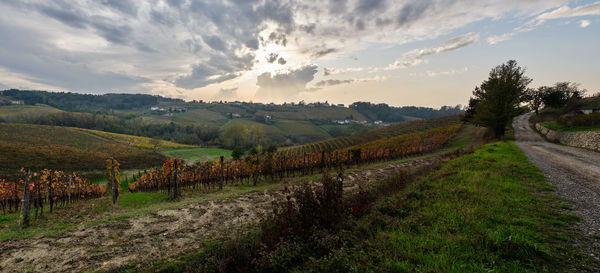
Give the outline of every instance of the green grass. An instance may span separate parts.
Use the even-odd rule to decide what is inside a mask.
[[[378,201],[371,213],[357,221],[353,233],[361,239],[351,243],[353,247],[336,251],[332,255],[304,266],[301,271],[325,272],[330,271],[378,272],[511,272],[570,271],[574,268],[583,269],[592,261],[579,253],[568,241],[577,236],[573,227],[578,218],[563,211],[565,202],[557,197],[538,169],[530,163],[513,142],[498,142],[483,146],[471,154],[453,160],[440,170],[410,186],[402,192]]]
[[[556,131],[568,132],[587,131],[600,131],[600,127],[595,127],[579,126],[571,127],[560,124],[556,122],[541,122],[540,125]]]
[[[220,156],[231,157],[231,150],[222,149],[216,148],[185,148],[183,149],[166,149],[161,151],[161,153],[169,157],[177,157],[188,162],[195,162],[210,161],[218,159]]]

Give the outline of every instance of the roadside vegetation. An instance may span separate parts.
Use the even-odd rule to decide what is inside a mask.
[[[461,155],[442,166],[442,162],[414,172],[403,170],[370,189],[363,189],[356,195],[341,195],[338,179],[325,175],[320,186],[311,187],[306,185],[285,194],[291,197],[275,206],[275,215],[250,231],[235,238],[198,243],[202,246],[199,251],[182,255],[179,259],[159,262],[138,271],[147,272],[363,272],[475,272],[489,271],[510,272],[554,272],[590,270],[594,265],[591,259],[583,256],[572,244],[578,235],[572,227],[579,219],[568,212],[569,204],[556,196],[538,169],[532,165],[513,142],[496,142],[481,147],[471,153]]]

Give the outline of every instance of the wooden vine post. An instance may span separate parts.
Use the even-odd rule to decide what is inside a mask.
[[[180,193],[179,192],[178,178],[177,167],[177,159],[174,159],[173,162],[173,167],[174,185],[174,192],[173,197],[174,199],[178,198]]]
[[[72,175],[69,175],[68,190],[68,203],[71,203],[71,194],[72,182],[73,180]]]
[[[120,173],[119,167],[118,169],[119,164],[114,158],[110,158],[112,159],[107,160],[107,176],[109,176],[112,192],[111,190],[112,196],[112,200],[113,206],[116,205],[117,200],[119,192],[118,193],[119,187],[120,186],[116,183],[120,183]]]
[[[23,225],[28,228],[29,224],[30,202],[29,180],[29,177],[30,173],[29,168],[26,169],[24,184],[23,206]]]
[[[221,162],[220,169],[220,175],[219,190],[222,190],[224,179],[224,156],[220,156],[220,164]]]

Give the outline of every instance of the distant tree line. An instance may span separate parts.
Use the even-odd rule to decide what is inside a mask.
[[[180,102],[184,100],[166,98],[157,96],[142,94],[107,94],[99,95],[64,92],[35,91],[11,89],[9,90],[0,91],[0,96],[9,97],[15,100],[23,100],[25,104],[33,105],[38,104],[44,104],[68,111],[98,113],[105,113],[111,109],[119,110],[136,109],[158,104],[159,101]]]
[[[348,107],[356,110],[370,120],[380,120],[388,122],[399,122],[406,121],[405,115],[406,116],[421,118],[428,118],[451,115],[457,114],[463,112],[460,105],[454,106],[444,106],[439,109],[437,109],[426,107],[418,107],[412,106],[396,107],[390,106],[384,103],[376,104],[368,102],[355,102]]]

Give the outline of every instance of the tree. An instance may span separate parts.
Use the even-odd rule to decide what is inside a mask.
[[[485,81],[473,91],[474,98],[470,101],[470,107],[475,107],[466,111],[475,112],[470,122],[486,126],[492,130],[497,138],[504,136],[506,128],[514,117],[524,112],[523,108],[520,107],[522,103],[528,101],[526,91],[528,85],[532,80],[524,75],[526,70],[518,66],[516,61],[510,59],[509,61],[494,68],[490,71],[488,79]]]
[[[527,92],[527,99],[529,100],[529,104],[531,108],[535,111],[536,115],[538,114],[539,110],[544,102],[544,97],[547,91],[548,87],[544,86],[543,86],[536,89],[528,89]]]
[[[236,146],[233,150],[231,155],[234,160],[239,160],[244,154],[244,149],[242,147],[238,146]]]
[[[569,82],[559,82],[551,87],[540,87],[541,90],[543,88],[542,99],[545,107],[560,108],[566,106],[569,102],[580,99],[584,96],[585,90],[579,90],[577,84]]]
[[[223,134],[223,138],[225,146],[230,147],[244,146],[247,141],[248,130],[246,126],[238,123],[228,126],[225,130]]]

